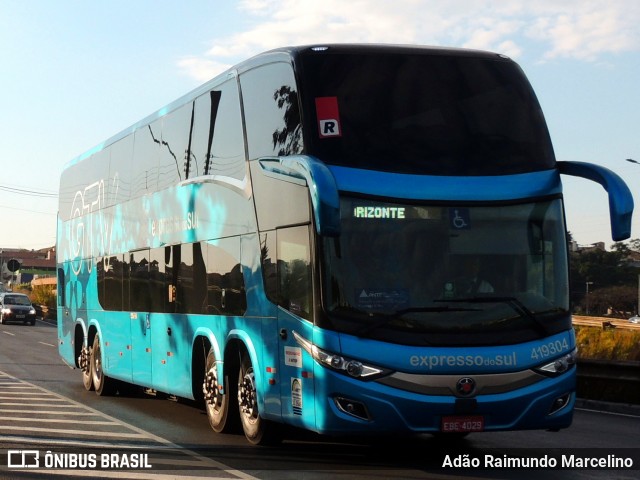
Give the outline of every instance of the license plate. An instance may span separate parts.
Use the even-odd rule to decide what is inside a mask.
[[[18,314],[17,313],[16,318],[20,319],[25,318],[25,315],[23,314]]]
[[[454,433],[457,432],[480,432],[484,430],[484,416],[443,416],[441,424],[441,431]]]

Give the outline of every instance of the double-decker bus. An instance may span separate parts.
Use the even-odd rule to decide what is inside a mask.
[[[597,181],[608,191],[613,240],[629,238],[633,202],[629,189],[615,173],[594,164],[556,161],[539,102],[519,65],[501,54],[460,49],[381,45],[325,45],[276,49],[249,59],[71,161],[61,175],[57,246],[59,352],[66,362],[80,370],[84,387],[104,396],[131,385],[202,402],[214,432],[242,431],[253,445],[279,441],[287,425],[329,435],[451,433],[524,429],[558,430],[570,426],[575,399],[576,347],[569,305],[568,256],[561,173]]]

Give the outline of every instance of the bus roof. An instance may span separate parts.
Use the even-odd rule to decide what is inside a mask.
[[[285,46],[260,53],[222,72],[198,87],[119,132],[87,151],[72,159],[65,165],[65,169],[88,157],[132,133],[139,127],[146,125],[166,114],[191,101],[226,80],[244,72],[265,64],[280,61],[288,61],[294,63],[301,56],[307,54],[311,55],[318,52],[351,54],[358,53],[373,54],[377,53],[392,54],[419,54],[482,58],[506,61],[512,61],[506,56],[495,52],[462,48],[403,44],[357,44],[353,43],[335,44],[312,44],[296,46]]]

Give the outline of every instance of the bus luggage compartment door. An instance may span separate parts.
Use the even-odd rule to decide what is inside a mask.
[[[152,369],[151,341],[150,314],[145,312],[131,312],[130,317],[132,352],[132,379],[135,384],[146,386],[150,386],[152,379],[151,373]]]

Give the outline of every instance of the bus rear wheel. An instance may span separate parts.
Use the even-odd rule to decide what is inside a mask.
[[[93,347],[91,353],[91,375],[95,392],[100,396],[104,396],[109,395],[115,392],[115,381],[104,374],[103,367],[103,358],[100,339],[97,333],[94,338]]]
[[[83,346],[80,353],[78,360],[78,364],[81,370],[82,375],[82,379],[83,385],[87,391],[91,391],[94,389],[91,364],[92,366],[91,357],[92,353],[91,349],[86,346]]]
[[[225,372],[225,381],[221,384],[219,380],[216,365],[216,359],[212,348],[210,349],[206,358],[203,387],[205,406],[211,428],[217,433],[223,433],[237,431],[238,427],[238,419],[237,404],[229,401],[234,391],[228,391],[232,388]]]
[[[261,418],[258,406],[254,370],[251,361],[247,352],[243,352],[241,355],[238,377],[238,404],[240,412],[240,419],[245,436],[250,443],[256,445],[270,445],[279,443],[282,439],[280,425]]]

